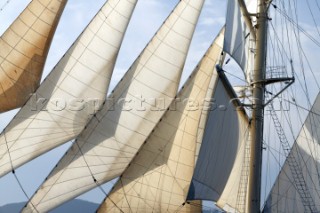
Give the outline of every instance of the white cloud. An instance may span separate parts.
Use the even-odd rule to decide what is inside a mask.
[[[213,27],[214,25],[218,25],[220,26],[224,24],[225,22],[225,17],[205,17],[201,20],[200,24],[206,26],[211,26]]]

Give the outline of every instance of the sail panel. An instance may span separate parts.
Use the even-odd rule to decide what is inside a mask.
[[[209,112],[198,159],[188,197],[188,200],[207,200],[218,201],[224,190],[233,167],[242,143],[246,140],[246,134],[248,126],[248,120],[243,110],[239,109],[235,103],[234,95],[231,92],[232,88],[226,84],[226,80],[220,77],[218,82],[214,91],[213,100],[214,101],[213,110]]]
[[[319,176],[320,172],[320,165],[319,161],[320,157],[320,134],[319,136],[320,128],[320,94],[318,94],[314,104],[289,154],[274,184],[268,197],[264,208],[264,212],[295,212],[293,213],[315,211],[308,206],[304,206],[304,203],[301,198],[296,181],[297,180],[291,170],[288,158],[294,158],[300,165],[302,175],[311,196],[308,200],[312,199],[315,205],[315,207],[319,212],[320,208],[320,184],[319,186],[320,178]],[[306,197],[306,194],[301,196]]]
[[[201,206],[192,202],[186,204],[187,190],[189,187],[194,169],[196,148],[197,134],[199,127],[199,123],[204,109],[203,105],[207,94],[217,81],[217,73],[213,71],[215,66],[219,61],[222,49],[223,31],[215,41],[190,77],[156,127],[129,166],[121,176],[114,188],[100,207],[98,212],[150,212],[154,209],[160,212],[201,212]],[[196,109],[191,108],[192,104],[200,107]]]
[[[30,202],[40,211],[47,211],[66,201],[71,199],[83,193],[120,175],[130,162],[172,101],[176,94],[185,60],[196,24],[204,1],[200,0],[181,0],[169,17],[119,83],[102,109],[92,118],[87,127],[81,134],[68,152],[62,159],[50,175],[47,180],[33,197],[24,211],[29,213],[33,208]]]
[[[251,72],[253,71],[254,61],[254,48],[255,48],[253,32],[250,32],[250,28],[247,25],[243,16],[238,0],[229,0],[227,5],[226,34],[224,42],[224,51],[230,54],[233,58],[239,65],[242,69],[248,82],[251,82],[252,77]],[[257,12],[257,1],[253,0],[245,0],[246,5],[249,13],[256,14]]]
[[[244,181],[248,181],[248,176],[242,174],[246,174],[244,169],[248,168],[248,164],[250,163],[247,159],[247,154],[248,150],[247,143],[249,143],[249,132],[250,130],[248,125],[246,131],[245,129],[244,137],[237,154],[234,165],[228,178],[222,193],[215,205],[219,206],[222,209],[228,212],[245,212],[245,207],[246,193],[248,184]],[[241,193],[244,191],[245,193]]]
[[[17,114],[0,136],[0,176],[1,176],[11,171],[11,161],[14,169],[25,163],[50,150],[76,137],[84,128],[88,121],[99,108],[105,99],[110,80],[120,46],[127,26],[136,3],[136,0],[127,0],[123,1],[115,0],[109,0],[101,9],[95,17],[47,77],[35,93],[21,110]],[[9,146],[10,156],[8,153]]]
[[[37,0],[33,0],[5,32],[0,38],[0,112],[4,112],[23,106],[30,96],[36,90],[39,85],[45,62],[54,33],[62,13],[67,2],[67,0],[45,0],[41,1]]]

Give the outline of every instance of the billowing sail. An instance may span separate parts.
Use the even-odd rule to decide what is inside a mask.
[[[291,212],[295,213],[302,212],[319,212],[320,208],[320,159],[320,101],[320,94],[318,94],[315,102],[302,128],[284,165],[279,174],[266,202],[264,212]],[[293,166],[295,170],[300,168],[300,173],[304,177],[297,177],[297,173],[293,174],[289,166]],[[295,165],[296,164],[289,164],[289,158],[295,158],[296,162],[300,164],[299,168],[294,166]],[[301,191],[302,181],[304,181],[307,190]]]
[[[180,78],[191,40],[204,0],[181,0],[157,33],[128,71],[113,92],[101,111],[96,114],[68,152],[61,160],[45,182],[33,197],[24,211],[28,212],[33,211],[33,205],[40,211],[46,211],[91,189],[120,175],[125,169],[166,110],[176,94]]]
[[[202,212],[201,205],[193,203],[187,203],[186,198],[194,169],[197,137],[202,110],[210,110],[208,100],[206,100],[207,91],[212,89],[217,81],[217,74],[214,69],[221,56],[223,41],[223,33],[221,33],[207,52],[178,95],[151,134],[147,139],[139,152],[123,174],[121,176],[114,188],[99,209],[98,212],[153,212],[154,209],[157,212],[189,212],[191,213]]]
[[[2,133],[0,137],[0,176],[5,174],[25,163],[50,150],[76,137],[82,131],[97,108],[101,105],[106,96],[107,90],[120,46],[126,29],[137,0],[108,0],[95,17],[59,62],[41,85],[34,95],[18,113]]]
[[[243,141],[242,141],[234,164],[221,195],[217,201],[216,205],[228,212],[237,212],[242,213],[246,212],[246,203],[248,187],[249,162],[250,156],[249,149],[250,141],[249,135],[250,133],[250,128],[247,123],[247,127],[244,133],[243,137]]]
[[[63,10],[66,4],[67,0],[32,0],[26,8],[0,38],[0,112],[3,112],[23,106],[31,95],[36,90],[39,85],[45,62],[52,39],[59,20]]]
[[[188,197],[189,200],[207,200],[218,201],[218,200],[225,189],[230,174],[235,164],[235,160],[242,143],[247,139],[246,134],[248,130],[248,119],[244,111],[237,107],[237,99],[229,83],[221,73],[221,75],[214,91],[213,99],[214,103],[214,110],[209,112],[198,159],[192,181]]]
[[[255,32],[250,32],[250,28],[247,24],[243,12],[244,9],[240,7],[239,0],[228,0],[227,11],[226,29],[226,33],[224,44],[224,51],[228,53],[232,56],[242,69],[246,76],[247,81],[250,82],[252,78],[251,73],[253,71],[254,59],[255,36],[251,35]],[[245,0],[246,7],[248,12],[253,14],[257,13],[257,0]],[[254,25],[252,18],[251,24]]]

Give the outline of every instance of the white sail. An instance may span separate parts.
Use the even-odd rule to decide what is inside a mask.
[[[314,206],[319,212],[320,208],[320,178],[319,176],[320,162],[320,94],[319,93],[314,104],[294,144],[289,156],[294,158],[300,165],[301,173],[303,177],[298,178],[291,172],[290,165],[287,159],[280,172],[266,202],[264,212],[315,212],[311,205],[305,205],[305,203],[310,201],[314,203]],[[306,186],[309,192],[305,191],[302,193],[298,189],[302,183],[296,181],[300,181],[304,180]],[[302,201],[302,196],[306,200]]]
[[[66,4],[67,0],[33,0],[5,32],[0,38],[0,112],[8,111],[22,106],[36,89],[39,85],[45,62],[52,39],[59,20]]]
[[[209,110],[206,98],[207,92],[212,89],[217,81],[217,74],[214,70],[215,65],[218,63],[221,56],[223,41],[223,33],[221,33],[207,52],[204,57],[190,77],[158,124],[127,169],[121,176],[114,188],[101,206],[98,212],[151,212],[155,210],[159,212],[201,212],[201,206],[186,203],[186,198],[194,169],[195,161],[197,135],[202,112],[202,110]]]
[[[200,151],[188,197],[189,200],[207,200],[218,201],[226,187],[230,174],[233,168],[237,163],[235,161],[242,143],[247,139],[246,134],[248,127],[248,119],[244,111],[240,109],[238,109],[236,97],[231,87],[224,77],[221,76],[218,81],[213,95],[214,105],[214,110],[209,112]]]
[[[33,211],[33,205],[40,211],[46,211],[93,188],[118,176],[123,172],[170,104],[176,94],[181,74],[192,37],[204,0],[181,0],[169,17],[117,86],[111,96],[114,101],[108,100],[102,110],[97,113],[70,149],[30,201],[24,212]],[[161,105],[153,106],[155,101],[161,101]],[[122,102],[122,106],[114,105]]]
[[[251,82],[252,77],[251,75],[253,70],[254,62],[254,58],[255,38],[253,34],[254,32],[250,32],[250,28],[246,23],[244,15],[239,3],[240,0],[229,0],[227,6],[226,33],[224,44],[224,51],[230,54],[244,71],[247,81]],[[248,12],[252,14],[257,14],[257,0],[245,0],[245,2]],[[251,25],[254,25],[254,20],[252,15]]]
[[[25,163],[50,150],[76,137],[83,129],[96,110],[101,106],[105,98],[116,59],[124,34],[137,0],[108,0],[88,26],[67,52],[41,85],[34,95],[18,113],[2,133],[0,137],[0,176],[5,174]]]
[[[247,123],[246,129],[243,136],[243,140],[241,142],[234,165],[228,178],[224,188],[219,198],[216,203],[216,205],[228,212],[246,212],[245,208],[246,204],[248,185],[248,171],[243,171],[249,168],[248,153],[248,148],[247,143],[250,143],[249,136],[250,132],[250,128]]]

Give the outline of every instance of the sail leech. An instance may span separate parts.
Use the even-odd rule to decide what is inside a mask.
[[[201,11],[204,0],[181,0],[156,34],[116,87],[102,108],[91,120],[86,129],[82,132],[68,152],[61,160],[38,191],[30,201],[41,211],[46,211],[91,189],[114,178],[121,174],[166,110],[176,94],[182,71],[193,33]],[[127,105],[131,102],[142,103],[137,110]],[[23,212],[33,212],[30,202]],[[120,101],[120,105],[114,105]],[[110,99],[114,100],[112,104]]]

